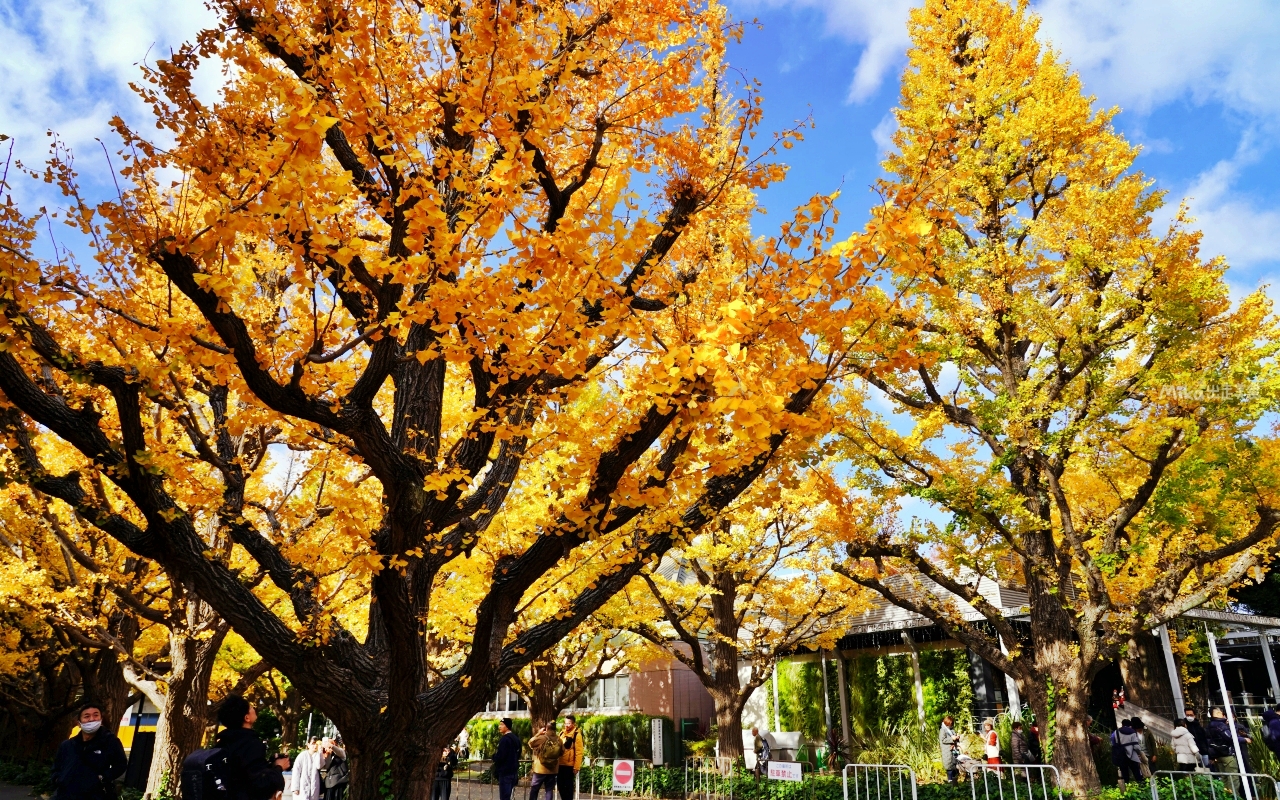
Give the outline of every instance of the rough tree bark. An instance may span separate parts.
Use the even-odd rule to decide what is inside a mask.
[[[209,686],[217,655],[229,629],[208,603],[187,595],[184,624],[171,626],[169,636],[169,649],[171,668],[165,683],[167,688],[158,706],[162,709],[157,727],[152,759],[145,792],[145,797],[154,798],[162,794],[179,795],[182,764],[186,757],[201,747],[210,722]]]

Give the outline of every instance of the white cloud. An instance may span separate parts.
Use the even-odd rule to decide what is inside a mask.
[[[1246,114],[1280,122],[1280,9],[1275,0],[1235,0],[1226,6],[1219,0],[1040,0],[1033,5],[1043,19],[1043,33],[1081,73],[1089,90],[1108,103],[1143,112],[1184,96],[1195,102],[1217,101]],[[850,101],[868,100],[902,66],[908,42],[906,23],[909,11],[919,0],[800,0],[785,4],[780,0],[755,0],[771,6],[819,8],[825,15],[827,34],[864,47],[849,88]]]
[[[1245,269],[1280,262],[1280,210],[1259,208],[1246,196],[1233,193],[1233,185],[1247,167],[1261,160],[1265,152],[1257,143],[1258,137],[1251,132],[1246,132],[1232,158],[1220,161],[1197,177],[1185,193],[1197,224],[1204,234],[1202,252],[1208,256],[1222,254],[1233,267]]]
[[[0,105],[0,132],[15,137],[15,154],[33,164],[44,156],[47,146],[46,131],[53,130],[80,155],[77,165],[95,171],[102,163],[95,138],[109,135],[108,120],[117,113],[129,121],[145,120],[146,111],[127,84],[140,79],[138,64],[169,56],[170,51],[215,20],[199,0],[128,0],[47,0],[37,3],[0,0]],[[216,68],[198,73],[197,91],[214,89],[221,79]]]
[[[849,87],[848,98],[850,102],[862,102],[871,98],[902,63],[904,54],[910,43],[905,23],[910,9],[918,0],[746,0],[745,5],[763,5],[790,9],[803,8],[816,8],[823,12],[826,22],[826,32],[843,40],[862,45],[863,49]]]
[[[891,111],[886,113],[873,129],[871,135],[878,148],[878,153],[882,155],[888,153],[894,149],[892,138],[898,127],[896,115]]]
[[[1142,112],[1183,97],[1198,102],[1220,102],[1230,108],[1272,123],[1280,121],[1280,5],[1272,0],[1235,0],[1228,4],[1213,0],[1042,0],[1034,6],[1043,19],[1043,33],[1081,73],[1089,89],[1107,103]]]

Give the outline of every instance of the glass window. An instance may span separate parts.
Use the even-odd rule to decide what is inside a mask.
[[[621,675],[616,678],[617,683],[618,707],[629,708],[630,704],[629,691],[629,675]]]
[[[609,708],[617,707],[616,685],[613,678],[607,678],[602,680],[603,685],[603,706]]]

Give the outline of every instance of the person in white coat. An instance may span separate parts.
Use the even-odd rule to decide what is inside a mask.
[[[319,738],[313,738],[308,744],[307,748],[299,752],[294,762],[291,781],[293,800],[319,800],[322,788],[320,777],[320,758],[319,754],[320,742]]]
[[[1183,719],[1174,720],[1174,726],[1171,737],[1171,743],[1178,765],[1186,765],[1188,771],[1192,771],[1201,765],[1201,754],[1194,736]]]

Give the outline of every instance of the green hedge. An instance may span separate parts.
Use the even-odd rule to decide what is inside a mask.
[[[579,715],[576,720],[583,733],[585,753],[588,758],[625,758],[652,759],[650,724],[651,716],[637,713],[625,715]],[[471,759],[489,759],[495,753],[499,737],[497,719],[473,719],[467,726]],[[527,718],[512,719],[515,731],[522,741],[527,757],[527,744],[532,735],[531,721]]]
[[[29,760],[13,760],[5,758],[0,760],[0,783],[33,786],[41,794],[52,793],[52,761],[35,759]]]

